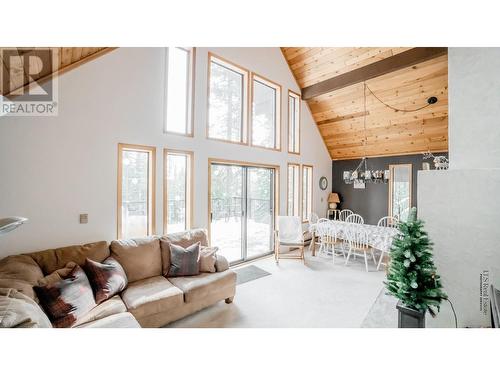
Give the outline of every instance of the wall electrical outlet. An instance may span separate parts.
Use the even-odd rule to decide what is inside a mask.
[[[88,214],[80,214],[80,224],[87,224],[88,222]]]

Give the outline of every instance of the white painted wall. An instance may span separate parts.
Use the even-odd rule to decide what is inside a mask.
[[[449,117],[450,127],[449,150],[451,156],[451,168],[456,169],[489,168],[500,168],[500,48],[449,48]]]
[[[490,325],[489,310],[480,309],[481,288],[480,277],[486,270],[489,275],[489,281],[500,287],[500,201],[498,197],[500,190],[500,79],[500,48],[449,48],[449,145],[450,169],[446,171],[418,171],[418,199],[419,215],[426,223],[426,227],[434,244],[435,260],[445,289],[456,308],[460,327],[477,327]],[[442,311],[435,319],[427,318],[428,326],[443,327],[454,326],[453,317],[448,303],[444,302]]]
[[[157,234],[162,231],[162,172],[163,168],[162,151],[164,147],[191,150],[195,153],[194,227],[207,227],[208,216],[207,169],[209,157],[280,165],[280,213],[286,213],[286,165],[288,161],[314,165],[314,209],[321,217],[326,212],[326,198],[331,185],[331,160],[306,104],[302,102],[301,129],[301,156],[291,155],[286,152],[287,128],[286,118],[288,89],[299,91],[298,87],[279,48],[198,48],[196,54],[194,138],[163,134],[163,106],[164,50],[160,48],[121,48],[59,77],[59,117],[22,118],[0,117],[0,217],[15,215],[29,217],[29,223],[0,238],[0,257],[21,252],[99,240],[113,240],[116,235],[117,169],[117,146],[119,142],[157,146],[156,217]],[[282,105],[283,129],[281,142],[284,151],[279,152],[207,140],[205,134],[207,111],[207,62],[208,50],[213,52],[283,85]],[[325,191],[319,190],[318,181],[322,175],[329,179],[329,188]],[[89,213],[89,224],[78,224],[79,213]]]

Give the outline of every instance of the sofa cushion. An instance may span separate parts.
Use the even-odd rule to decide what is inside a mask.
[[[23,328],[32,328],[36,327],[43,328],[50,328],[52,325],[48,318],[37,303],[23,294],[12,288],[0,288],[0,328],[12,328],[16,327]]]
[[[228,270],[223,272],[209,273],[203,273],[195,276],[169,278],[170,282],[184,292],[184,301],[188,303],[200,300],[204,298],[212,292],[230,285],[235,284],[236,280],[236,274],[233,270]]]
[[[37,284],[38,280],[44,276],[42,271],[38,264],[29,255],[13,255],[0,260],[0,288],[12,288],[37,301],[37,298],[32,287]]]
[[[38,280],[38,286],[44,286],[53,284],[58,282],[68,277],[68,276],[73,270],[77,264],[73,262],[69,262],[65,267],[60,269],[56,270],[50,274],[49,274]]]
[[[127,312],[122,312],[124,313],[115,314],[87,323],[81,325],[76,328],[141,328],[141,327],[133,315]]]
[[[129,284],[126,290],[122,292],[121,296],[128,310],[137,318],[154,314],[169,310],[183,304],[183,294],[181,290],[176,287],[163,276],[158,276],[134,282]]]
[[[216,272],[215,264],[217,259],[216,252],[218,251],[218,247],[203,247],[200,249],[199,264],[199,268],[200,272],[206,272],[211,273]]]
[[[109,256],[110,252],[106,241],[101,241],[82,245],[76,245],[53,249],[46,250],[28,254],[30,256],[35,260],[42,270],[44,275],[50,274],[56,270],[63,268],[70,262],[74,262],[80,266],[83,266],[87,257],[95,261],[101,262]]]
[[[96,262],[89,259],[85,261],[84,269],[94,292],[96,303],[99,304],[124,290],[128,283],[127,277],[123,268],[114,258],[109,257],[102,263]]]
[[[96,306],[91,286],[85,273],[81,267],[77,265],[65,279],[49,285],[43,286],[34,286],[35,291],[45,312],[46,312],[54,327],[69,327]]]
[[[170,234],[160,237],[161,243],[162,261],[163,265],[162,274],[167,276],[170,266],[170,243],[176,244],[185,248],[199,241],[201,246],[208,246],[208,237],[206,229],[202,229],[192,229],[187,231]]]
[[[198,242],[191,245],[186,248],[175,244],[170,244],[170,268],[168,274],[169,277],[198,275],[200,272],[199,256],[200,254],[200,243]]]
[[[120,263],[125,271],[127,278],[130,283],[140,280],[162,275],[162,264],[159,238],[150,237],[145,238],[124,240],[118,240],[112,241],[110,247],[112,257]]]
[[[23,280],[34,285],[36,284],[38,280],[44,276],[41,268],[34,259],[27,255],[12,255],[0,260],[0,278],[11,279],[16,279]]]
[[[79,326],[86,323],[107,317],[114,314],[118,314],[127,311],[126,307],[119,295],[116,295],[111,298],[98,305],[91,310],[86,314],[80,318],[72,326]]]

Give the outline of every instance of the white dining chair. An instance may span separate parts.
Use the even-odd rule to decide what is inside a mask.
[[[392,227],[394,228],[398,226],[399,222],[397,216],[384,216],[378,221],[377,226],[382,227]]]
[[[343,209],[345,210],[341,210],[339,214],[339,220],[341,221],[345,221],[348,216],[354,214],[354,212],[348,209]]]
[[[298,216],[278,216],[278,223],[277,230],[275,230],[275,257],[276,263],[279,263],[279,259],[297,259],[302,260],[305,264],[304,249],[305,245],[304,240],[304,233],[302,229],[302,219]],[[281,247],[298,248],[300,252],[297,254],[281,254],[280,251]]]
[[[361,215],[357,214],[350,214],[345,220],[346,223],[363,224],[364,224],[364,220]]]
[[[329,220],[325,218],[320,218],[316,226],[316,232],[318,237],[319,243],[319,250],[318,250],[320,254],[329,254],[328,250],[330,249],[333,244],[333,240],[330,235],[331,234],[329,225],[326,224]]]
[[[353,255],[359,254],[364,256],[365,266],[366,271],[369,272],[367,254],[369,251],[376,267],[377,265],[374,254],[373,249],[369,244],[368,239],[368,233],[362,229],[358,227],[354,226],[350,226],[346,231],[346,235],[348,248],[348,252],[345,264],[346,265],[348,264],[350,256]]]
[[[305,232],[304,239],[305,243],[310,242],[310,249],[311,249],[317,245],[319,245],[317,232],[316,229],[316,225],[319,221],[319,217],[315,212],[311,212],[310,219],[308,225],[308,230],[306,234]]]
[[[318,252],[330,256],[331,254],[333,263],[335,264],[336,246],[340,244],[340,250],[345,259],[346,255],[344,249],[343,242],[338,236],[337,228],[333,225],[324,224],[317,226],[318,230],[317,231],[318,236],[320,245]],[[328,219],[320,219],[318,223],[323,223],[328,222]]]

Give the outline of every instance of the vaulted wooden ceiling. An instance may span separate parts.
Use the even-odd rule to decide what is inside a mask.
[[[331,156],[334,160],[359,158],[365,156],[382,156],[412,154],[429,151],[448,151],[448,73],[446,48],[436,48],[370,47],[364,48],[329,48],[290,47],[281,49],[302,91],[303,99],[307,102]],[[433,96],[439,100],[434,104],[427,105],[427,99]],[[425,108],[412,112],[405,112],[424,107]]]
[[[114,49],[115,48],[97,47],[49,47],[52,51],[52,63],[46,61],[48,55],[41,53],[48,48],[34,47],[20,47],[16,48],[8,47],[2,47],[0,50],[0,69],[2,69],[0,88],[0,95],[7,96],[21,95],[24,90],[35,82],[41,83],[57,74],[59,75],[72,69],[84,63],[92,60]],[[4,60],[7,55],[3,50],[12,50],[17,48],[17,56],[10,57],[8,62]],[[9,82],[5,86],[3,80],[8,74]],[[38,57],[40,58],[29,58],[30,56]],[[29,57],[25,60],[23,57]],[[6,71],[9,66],[9,72]]]

